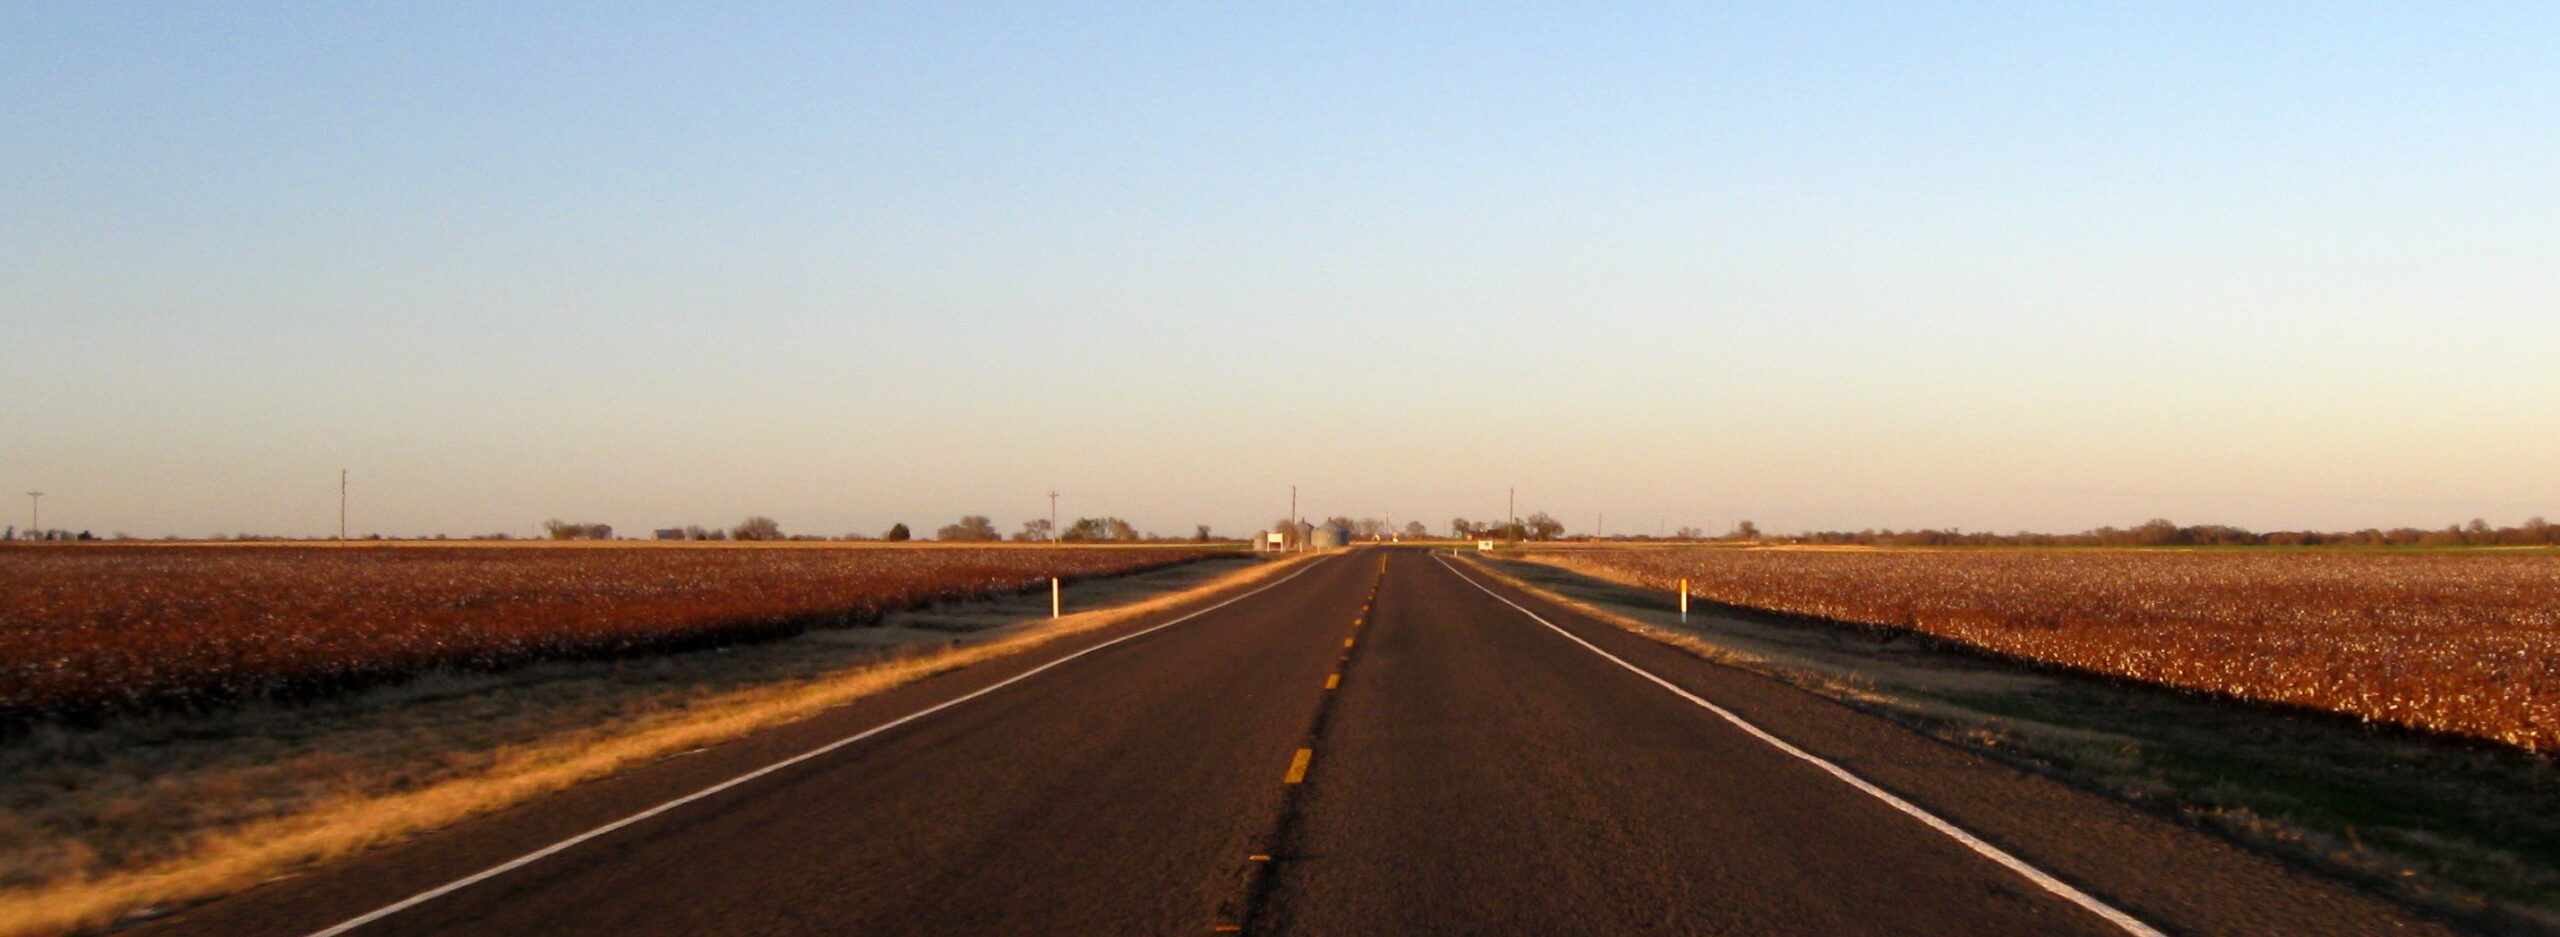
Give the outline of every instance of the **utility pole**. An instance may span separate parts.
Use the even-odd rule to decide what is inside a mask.
[[[1303,545],[1299,543],[1300,537],[1297,501],[1298,495],[1297,485],[1292,484],[1290,488],[1289,528],[1286,534],[1290,545],[1294,548],[1302,549]]]
[[[1062,542],[1062,531],[1058,526],[1058,519],[1057,500],[1060,494],[1054,490],[1047,495],[1050,502],[1050,518],[1052,522],[1052,537],[1053,545]]]
[[[1599,540],[1603,538],[1605,527],[1605,512],[1601,512],[1597,514],[1593,536],[1593,540]]]
[[[342,467],[341,474],[338,534],[338,539],[342,544],[348,540],[348,471]]]
[[[43,493],[39,491],[26,492],[31,499],[29,535],[31,539],[40,539],[42,535],[40,524],[40,499]]]
[[[1506,490],[1509,492],[1507,504],[1507,524],[1506,533],[1515,539],[1518,537],[1519,521],[1516,511],[1516,486]]]

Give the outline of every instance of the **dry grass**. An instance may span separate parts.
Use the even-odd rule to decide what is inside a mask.
[[[1191,566],[1069,591],[1078,605],[1133,598],[1130,604],[1046,621],[1046,596],[977,603],[956,611],[969,626],[950,628],[952,610],[928,610],[881,628],[820,631],[774,643],[626,661],[543,664],[496,674],[450,673],[305,706],[251,706],[224,713],[143,715],[91,729],[45,728],[0,758],[0,937],[57,934],[223,893],[613,773],[624,768],[799,719],[922,677],[1036,647],[1274,575],[1295,563],[1275,561],[1236,571]],[[883,648],[878,641],[901,636],[915,644]]]

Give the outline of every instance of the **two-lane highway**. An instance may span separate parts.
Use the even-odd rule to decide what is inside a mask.
[[[1548,605],[1420,551],[1362,550],[1314,561],[1293,577],[1024,656],[948,674],[797,725],[649,768],[155,922],[149,934],[534,935],[1096,933],[1842,934],[2445,933],[2395,906],[2086,794],[1970,756],[1764,678],[1716,666]]]
[[[1637,678],[1599,655],[1582,651],[1431,559],[1407,555],[1383,592],[1360,677],[1349,683],[1323,744],[1300,841],[1291,843],[1270,903],[1276,931],[1307,934],[1448,933],[1597,934],[2125,934],[2124,930],[1969,852],[1965,846]]]

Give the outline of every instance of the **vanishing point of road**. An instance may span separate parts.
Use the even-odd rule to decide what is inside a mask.
[[[1763,676],[1722,666],[1598,622],[1428,552],[1375,548],[1311,560],[1278,578],[890,690],[804,721],[618,775],[130,929],[146,935],[497,935],[1298,934],[2150,935],[2451,934],[2401,907],[2098,796],[1963,751]]]

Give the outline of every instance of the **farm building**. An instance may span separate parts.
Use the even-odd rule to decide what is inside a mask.
[[[1256,550],[1285,551],[1299,549],[1329,549],[1349,546],[1352,538],[1350,529],[1339,523],[1329,523],[1322,525],[1302,521],[1297,524],[1293,535],[1286,525],[1261,535],[1255,539]]]

